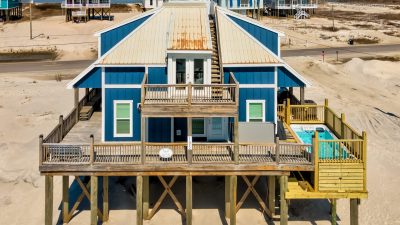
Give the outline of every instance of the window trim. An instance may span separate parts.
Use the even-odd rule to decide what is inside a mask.
[[[113,103],[114,108],[113,122],[113,131],[114,137],[133,137],[133,100],[114,100]],[[118,134],[117,131],[117,104],[121,104],[122,103],[129,103],[130,109],[129,113],[130,115],[129,121],[130,121],[129,125],[130,131],[130,133],[126,134]]]
[[[266,113],[265,106],[265,102],[267,101],[263,100],[246,100],[246,122],[251,122],[250,119],[250,104],[253,103],[261,103],[262,105],[262,121],[260,122],[265,122]]]
[[[207,129],[206,123],[206,119],[201,117],[193,117],[192,120],[192,136],[195,137],[205,137],[207,136],[206,127]],[[203,132],[204,130],[203,134],[194,134],[193,131],[193,121],[194,119],[203,120]]]

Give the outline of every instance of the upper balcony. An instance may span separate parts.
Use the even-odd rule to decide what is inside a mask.
[[[85,0],[87,1],[81,0],[65,0],[67,1],[62,1],[61,6],[63,8],[71,9],[90,8],[109,8],[111,7],[111,3],[110,0]]]
[[[228,84],[152,84],[148,84],[147,74],[145,76],[142,83],[142,97],[141,102],[142,106],[141,111],[142,115],[146,117],[233,117],[237,116],[238,110],[239,86],[233,74],[231,73]]]

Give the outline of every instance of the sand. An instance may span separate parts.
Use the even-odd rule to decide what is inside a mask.
[[[382,7],[375,7],[364,5],[356,5],[334,4],[334,12],[335,18],[333,22],[330,11],[332,4],[320,4],[318,9],[315,15],[311,15],[311,19],[296,20],[292,17],[284,18],[279,18],[263,17],[262,23],[270,27],[281,31],[285,33],[285,37],[281,39],[282,49],[309,48],[347,46],[349,38],[360,39],[360,43],[356,42],[355,44],[389,44],[400,43],[400,32],[399,27],[400,15],[400,9],[394,9]],[[331,31],[333,24],[338,31]],[[395,16],[388,16],[389,14]]]
[[[97,38],[93,33],[130,18],[140,13],[134,7],[131,12],[117,13],[113,13],[114,21],[102,20],[91,20],[86,23],[81,23],[65,22],[65,16],[49,16],[33,20],[33,35],[34,39],[30,41],[29,26],[29,20],[18,21],[6,24],[0,23],[0,52],[34,51],[55,50],[58,54],[57,60],[76,60],[97,59]]]
[[[316,58],[304,57],[286,58],[288,63],[305,76],[314,85],[306,90],[306,98],[322,103],[325,97],[329,98],[331,107],[338,113],[344,112],[350,124],[358,130],[366,130],[368,134],[368,184],[369,198],[362,201],[360,209],[360,224],[396,224],[400,222],[400,212],[397,207],[400,197],[398,190],[400,179],[397,174],[400,168],[397,161],[400,157],[396,141],[400,139],[400,104],[398,100],[400,93],[400,62],[387,62],[375,60],[365,61],[355,58],[345,63],[323,62]],[[0,116],[1,120],[0,135],[0,149],[2,156],[0,160],[0,224],[43,224],[44,212],[44,178],[39,176],[37,140],[40,133],[47,134],[57,122],[59,113],[67,114],[73,105],[73,92],[64,88],[68,80],[55,81],[54,72],[47,74],[0,74]],[[193,224],[224,224],[223,207],[223,182],[219,181],[215,183],[194,183],[195,196],[194,201]],[[135,224],[134,196],[128,192],[130,180],[118,184],[115,177],[110,182],[110,224]],[[290,224],[329,224],[329,203],[324,200],[314,200],[302,201],[291,201],[290,212]],[[267,224],[259,210],[253,197],[238,214],[238,224]],[[179,224],[183,221],[169,200],[152,220],[144,222],[146,224]],[[61,199],[61,179],[56,176],[54,191],[54,223],[59,219],[60,212],[58,207]],[[349,200],[339,200],[338,205],[339,224],[349,224]],[[90,216],[87,202],[79,213],[69,224],[88,224]],[[184,200],[184,184],[182,179],[175,188],[179,199]],[[160,184],[154,181],[152,188],[153,192],[160,193]],[[265,187],[262,182],[258,188]],[[244,191],[241,185],[240,192]]]

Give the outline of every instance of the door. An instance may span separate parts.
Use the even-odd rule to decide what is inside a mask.
[[[175,61],[175,78],[173,82],[176,84],[186,84],[190,82],[193,84],[204,84],[205,82],[205,67],[206,61],[205,59],[195,58],[176,58]]]
[[[226,141],[228,136],[227,133],[228,129],[227,124],[227,118],[210,118],[208,122],[208,131],[207,136],[209,141]]]
[[[173,128],[174,136],[174,142],[186,142],[187,140],[187,118],[173,118],[174,122],[173,123],[174,130]]]

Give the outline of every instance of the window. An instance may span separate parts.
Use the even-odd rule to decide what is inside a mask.
[[[194,59],[194,84],[203,84],[204,82],[204,60],[202,59]]]
[[[176,84],[186,84],[186,60],[184,59],[176,59]]]
[[[247,122],[265,122],[265,100],[247,100],[246,103],[247,118],[246,119]]]
[[[204,136],[205,134],[205,125],[204,118],[193,118],[192,121],[192,135],[195,136]]]
[[[117,137],[132,137],[132,102],[134,101],[125,101],[120,100],[122,101],[114,101],[114,136]]]
[[[249,4],[250,0],[241,0],[240,2],[240,6],[243,7],[249,7]]]

